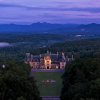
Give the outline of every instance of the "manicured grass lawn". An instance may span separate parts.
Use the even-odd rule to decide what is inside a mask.
[[[62,76],[62,72],[33,72],[33,77],[34,75],[36,82],[37,80],[37,85],[39,88],[41,96],[59,96],[60,94],[61,89],[62,85],[62,81],[61,76]],[[55,82],[53,83],[48,82],[44,82],[42,81],[47,81],[48,80],[55,80]]]

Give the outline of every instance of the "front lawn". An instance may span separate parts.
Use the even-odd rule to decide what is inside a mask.
[[[59,96],[60,94],[62,84],[61,75],[62,77],[62,72],[33,72],[33,77],[34,75],[36,82],[37,80],[37,85],[39,88],[41,96]]]

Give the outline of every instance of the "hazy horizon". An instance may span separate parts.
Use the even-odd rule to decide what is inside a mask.
[[[87,23],[56,23],[44,22],[35,22],[31,23],[0,23],[0,25],[26,25],[39,24],[52,24],[65,25],[83,25],[96,24],[100,24],[100,23],[91,23],[93,22]]]

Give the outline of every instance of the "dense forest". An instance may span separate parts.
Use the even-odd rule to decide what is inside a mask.
[[[63,35],[58,35],[42,34],[30,34],[32,35],[28,34],[0,34],[0,41],[1,45],[3,43],[8,43],[8,46],[2,47],[0,47],[0,61],[3,61],[1,62],[5,61],[5,62],[9,60],[7,59],[12,60],[22,61],[24,58],[26,53],[29,52],[33,52],[34,50],[34,49],[46,47],[47,46],[57,42],[61,42],[66,39],[65,38]]]
[[[7,61],[5,65],[2,65],[1,61],[0,64],[0,100],[41,100],[40,95],[40,94],[36,85],[36,82],[33,77],[30,76],[30,70],[31,70],[29,66],[26,65],[22,62]]]
[[[100,58],[89,58],[85,59],[80,59],[76,60],[70,64],[68,65],[70,66],[66,66],[65,73],[64,72],[62,79],[63,77],[63,86],[61,94],[61,100],[100,100]]]
[[[9,37],[4,37],[6,41],[4,42],[8,42],[12,44],[14,45],[6,47],[1,47],[0,50],[0,100],[41,100],[40,95],[34,79],[35,78],[30,76],[30,67],[24,64],[24,61],[25,55],[28,51],[34,55],[38,55],[44,53],[48,50],[51,52],[55,53],[60,52],[64,52],[67,56],[71,57],[72,53],[73,54],[75,59],[72,63],[67,65],[64,73],[62,77],[63,81],[61,95],[61,100],[85,100],[89,99],[100,100],[99,92],[100,92],[100,44],[100,38],[88,39],[68,40],[66,41],[66,38],[62,36],[61,38],[59,34],[57,38],[55,35],[50,37],[48,36],[50,35],[44,35],[44,39],[42,40],[42,37],[35,38],[33,35],[34,39],[30,36],[29,35],[30,42],[26,37],[20,37],[20,40],[18,36],[17,35],[15,39],[12,34],[12,40],[9,39],[10,35]],[[38,40],[46,41],[44,42],[46,43],[51,42],[48,40],[55,40],[55,37],[57,42],[52,42],[54,43],[48,45],[43,44],[38,46],[35,45],[42,43],[42,42]],[[0,42],[3,42],[2,38],[1,38]],[[13,44],[19,43],[16,45]],[[65,39],[64,41],[61,40]]]
[[[45,48],[35,49],[33,52],[33,54],[37,54],[44,53],[48,50],[52,52],[56,52],[54,53],[59,52],[64,52],[66,56],[67,54],[69,57],[73,54],[76,59],[81,58],[86,58],[90,57],[94,58],[92,57],[96,58],[95,57],[99,58],[100,56],[100,38],[95,38],[97,39],[85,39],[81,40],[67,41],[63,43],[56,43]]]
[[[66,52],[64,53],[70,57],[73,54],[75,58],[92,57],[100,57],[100,38],[88,39],[69,40],[66,41],[66,37],[59,35],[56,38],[56,35],[45,35],[45,33],[42,37],[40,34],[37,38],[35,35],[31,36],[29,35],[25,35],[23,38],[23,35],[20,35],[20,37],[16,35],[16,36],[11,35],[11,36],[9,35],[8,37],[2,36],[5,41],[5,42],[9,42],[11,45],[7,47],[3,48],[0,48],[0,61],[5,62],[9,60],[23,61],[25,57],[25,55],[28,51],[29,52],[35,55],[39,54],[46,53],[47,50],[49,50],[49,51],[54,53],[59,52]],[[1,42],[4,42],[2,41],[4,40],[0,39]],[[29,38],[26,37],[28,36]],[[11,41],[10,39],[11,37]]]

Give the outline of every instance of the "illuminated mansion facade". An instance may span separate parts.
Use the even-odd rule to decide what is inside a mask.
[[[37,69],[64,69],[66,65],[69,61],[73,60],[73,55],[72,58],[69,58],[66,56],[65,55],[62,51],[62,53],[58,53],[58,52],[55,54],[51,53],[47,51],[47,53],[43,54],[42,54],[35,56],[29,53],[26,53],[25,63],[30,65],[32,67],[30,68]]]

